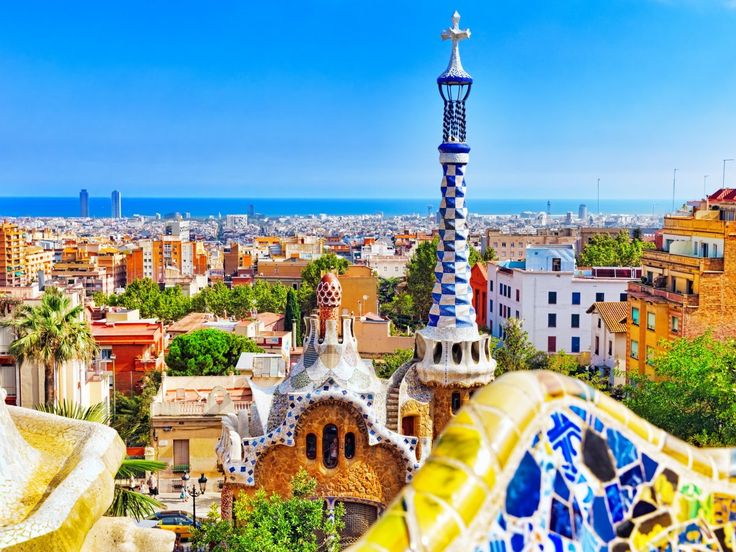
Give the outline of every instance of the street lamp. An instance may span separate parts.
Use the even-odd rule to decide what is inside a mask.
[[[187,494],[193,498],[193,516],[194,526],[196,529],[196,498],[204,494],[206,489],[206,485],[208,480],[203,473],[197,481],[199,485],[199,489],[192,483],[191,487],[188,487],[188,483],[190,479],[189,473],[185,472],[181,477],[184,490]]]

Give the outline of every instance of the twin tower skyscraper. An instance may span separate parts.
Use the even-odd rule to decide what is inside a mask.
[[[122,218],[122,197],[120,191],[114,190],[111,195],[111,218]],[[80,208],[79,214],[80,218],[86,218],[90,217],[89,204],[89,195],[87,189],[82,189],[79,194]]]

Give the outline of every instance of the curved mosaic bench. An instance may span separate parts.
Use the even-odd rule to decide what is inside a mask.
[[[23,408],[8,407],[3,403],[4,391],[0,390],[0,426],[3,442],[0,449],[0,550],[19,552],[77,551],[81,548],[89,531],[107,509],[113,498],[114,476],[125,454],[125,445],[113,429],[102,425],[55,416]]]
[[[576,380],[550,372],[520,372],[507,374],[478,392],[448,425],[423,467],[366,535],[351,550],[364,552],[467,550],[496,552],[530,550],[578,551],[599,550],[734,550],[736,520],[735,449],[696,449],[642,420],[619,403]]]

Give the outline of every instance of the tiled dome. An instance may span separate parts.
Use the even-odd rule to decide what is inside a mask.
[[[317,287],[316,293],[318,306],[323,307],[339,307],[341,303],[342,293],[340,282],[334,273],[327,273],[322,278]]]

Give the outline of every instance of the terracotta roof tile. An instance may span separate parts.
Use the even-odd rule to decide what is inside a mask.
[[[621,333],[626,332],[626,321],[629,312],[628,303],[624,301],[618,302],[595,302],[586,312],[591,313],[597,311],[610,332],[615,333]]]

